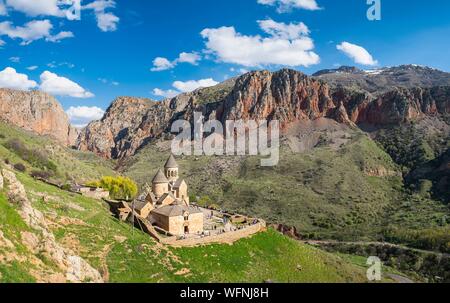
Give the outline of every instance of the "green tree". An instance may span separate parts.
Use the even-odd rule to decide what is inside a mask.
[[[138,193],[138,187],[134,181],[129,178],[120,176],[116,177],[109,176],[105,176],[99,181],[94,181],[87,184],[89,186],[97,187],[102,188],[109,191],[110,195],[113,199],[130,200],[135,198]]]

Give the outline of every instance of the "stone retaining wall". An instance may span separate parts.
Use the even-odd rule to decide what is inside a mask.
[[[205,245],[217,243],[218,244],[232,244],[237,241],[241,239],[246,238],[257,233],[266,230],[266,223],[261,220],[256,224],[237,231],[223,233],[223,234],[213,236],[209,236],[202,238],[196,238],[180,240],[177,240],[176,237],[167,238],[163,238],[159,241],[164,244],[169,245],[176,247],[189,247],[201,245]]]

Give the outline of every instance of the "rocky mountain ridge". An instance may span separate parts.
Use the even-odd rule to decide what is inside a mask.
[[[19,91],[8,89],[0,89],[0,119],[8,123],[40,135],[50,136],[64,145],[69,146],[74,145],[78,136],[78,130],[70,125],[69,119],[59,102],[53,97],[43,92],[37,91],[25,92],[27,91]]]
[[[429,88],[437,86],[450,86],[450,74],[433,68],[412,64],[393,67],[386,67],[369,70],[362,70],[355,67],[342,66],[336,69],[321,70],[312,75],[315,78],[325,81],[333,88],[345,87],[368,92],[375,95],[383,94],[397,87],[408,88],[413,88],[418,87],[425,88]]]
[[[385,92],[374,94],[369,90],[365,90],[363,86],[355,89],[351,86],[336,86],[319,77],[310,77],[296,70],[284,69],[277,72],[263,71],[250,72],[230,82],[210,88],[202,89],[159,102],[142,99],[118,98],[108,110],[103,120],[92,123],[82,131],[77,143],[78,149],[96,152],[104,157],[120,159],[130,156],[151,141],[163,137],[170,137],[170,127],[173,121],[180,119],[192,121],[193,112],[202,112],[206,119],[216,119],[221,121],[241,119],[246,120],[279,120],[284,131],[293,123],[324,118],[329,118],[352,126],[364,124],[379,126],[401,123],[418,119],[427,116],[447,116],[450,112],[450,86],[428,86],[423,83],[417,87],[400,87],[394,86]],[[439,72],[445,75],[440,82],[436,80],[430,84],[446,84],[450,77],[448,73]],[[345,69],[353,75],[362,73],[355,69]],[[397,72],[406,68],[398,67]]]

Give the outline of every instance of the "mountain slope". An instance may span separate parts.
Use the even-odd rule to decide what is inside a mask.
[[[78,135],[78,130],[71,126],[68,118],[62,107],[56,99],[45,93],[38,91],[26,92],[7,89],[0,89],[0,120],[40,135],[50,136],[65,145],[70,146],[74,145]]]
[[[240,241],[233,245],[216,245],[203,247],[176,249],[163,246],[154,242],[151,237],[120,222],[111,216],[105,203],[65,192],[35,180],[20,172],[17,177],[24,186],[33,207],[44,214],[45,220],[49,224],[58,244],[83,258],[102,275],[103,280],[109,282],[262,282],[268,280],[279,282],[365,282],[365,270],[336,256],[294,241],[271,230]],[[0,226],[0,282],[23,282],[46,281],[51,278],[59,277],[59,281],[65,277],[65,272],[58,268],[44,251],[37,253],[30,251],[30,244],[24,236],[24,230],[29,238],[39,237],[39,233],[25,224],[17,213],[19,207],[7,201],[5,191],[0,191],[0,204],[2,220]],[[9,263],[5,257],[16,260]],[[44,203],[42,196],[48,197]],[[297,270],[300,265],[303,270]],[[49,274],[50,268],[54,274]]]
[[[79,149],[92,151],[108,158],[122,159],[131,156],[147,144],[161,138],[170,138],[170,127],[175,120],[182,119],[193,122],[193,112],[201,112],[207,119],[215,119],[222,121],[240,119],[279,120],[283,130],[287,131],[292,124],[323,118],[330,118],[344,124],[368,124],[381,126],[419,119],[430,115],[446,117],[450,111],[449,87],[421,88],[396,88],[377,97],[363,91],[354,91],[346,87],[332,90],[328,84],[293,70],[284,69],[277,72],[259,71],[246,74],[224,85],[213,88],[201,89],[189,94],[184,94],[172,99],[157,103],[134,98],[118,98],[108,110],[104,118],[100,121],[94,122],[84,129],[77,143]]]
[[[62,183],[70,181],[75,181],[81,183],[93,180],[105,175],[114,175],[114,163],[104,159],[92,153],[88,153],[79,151],[63,146],[58,142],[48,137],[39,136],[33,133],[0,121],[0,159],[8,162],[12,165],[19,164],[24,164],[27,171],[31,173],[33,171],[46,171],[53,180],[58,183]]]
[[[415,65],[403,65],[401,66],[375,69],[366,71],[353,67],[344,66],[337,69],[322,70],[313,74],[313,77],[325,81],[333,88],[340,87],[345,87],[358,90],[362,90],[377,95],[385,93],[397,87],[408,88],[420,87],[425,88],[429,88],[439,86],[450,86],[450,74],[439,70],[427,67]]]

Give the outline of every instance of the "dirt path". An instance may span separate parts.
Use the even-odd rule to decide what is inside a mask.
[[[101,264],[102,272],[102,277],[104,281],[105,282],[109,282],[110,275],[109,273],[109,269],[107,263],[107,258],[112,249],[114,245],[114,243],[110,243],[112,244],[107,244],[100,253],[100,256],[99,256]]]
[[[402,284],[411,284],[415,283],[414,281],[406,277],[398,275],[399,274],[394,274],[388,273],[387,276],[392,279],[396,282]]]

